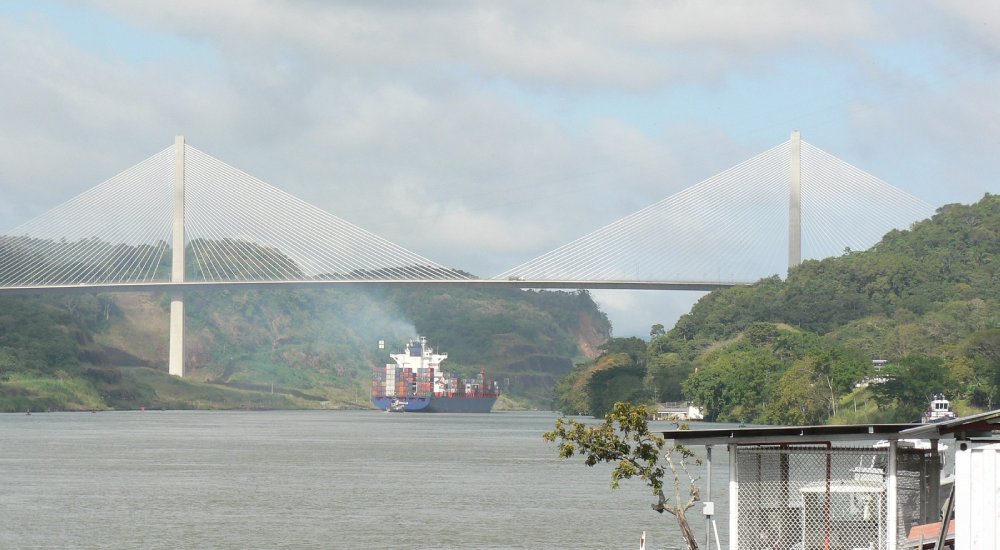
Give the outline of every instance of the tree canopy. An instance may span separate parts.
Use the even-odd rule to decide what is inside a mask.
[[[611,475],[611,488],[618,489],[621,480],[638,478],[647,484],[658,501],[651,506],[658,513],[667,512],[675,517],[683,537],[689,548],[696,550],[698,546],[685,514],[700,499],[700,490],[697,483],[698,479],[691,474],[687,466],[690,461],[700,462],[689,449],[681,445],[666,446],[664,438],[651,432],[647,420],[654,411],[642,405],[636,406],[623,402],[616,402],[605,416],[605,422],[597,426],[589,426],[575,420],[558,418],[554,430],[543,435],[546,441],[558,443],[559,457],[566,458],[581,455],[588,467],[604,462],[614,465]],[[664,494],[665,482],[670,482],[671,497]],[[672,477],[667,480],[667,469]]]
[[[909,421],[917,417],[933,392],[943,392],[961,408],[996,407],[1000,394],[1000,196],[987,194],[976,205],[943,205],[932,218],[915,223],[909,230],[891,230],[872,248],[822,260],[809,260],[790,270],[786,279],[774,275],[749,286],[714,291],[704,297],[668,331],[654,324],[643,354],[637,342],[614,339],[608,343],[605,356],[573,370],[574,384],[559,385],[556,403],[581,402],[566,392],[605,392],[603,396],[589,395],[584,401],[600,404],[625,398],[637,404],[687,399],[702,407],[709,420],[789,424],[858,421]],[[608,369],[606,361],[612,352],[628,352],[629,368]],[[872,366],[875,359],[886,360],[890,366],[881,376]],[[603,405],[590,412],[597,415],[607,407]],[[641,376],[642,388],[634,386]]]

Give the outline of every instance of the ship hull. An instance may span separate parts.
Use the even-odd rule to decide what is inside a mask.
[[[398,400],[405,403],[403,412],[463,413],[489,413],[497,400],[497,396],[470,396],[430,397],[407,396]],[[371,396],[372,403],[378,408],[385,410],[392,404],[393,396]]]

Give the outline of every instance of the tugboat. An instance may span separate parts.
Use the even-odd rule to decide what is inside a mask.
[[[384,411],[388,413],[403,413],[408,402],[393,398],[389,405]]]
[[[925,424],[941,422],[955,418],[956,416],[950,405],[950,401],[946,399],[943,394],[935,394],[932,399],[927,410],[922,417],[921,422]]]
[[[395,363],[374,367],[371,394],[371,401],[377,408],[390,412],[489,413],[500,394],[498,383],[485,379],[485,369],[481,370],[477,378],[466,379],[441,371],[440,364],[447,358],[447,354],[436,354],[427,342],[425,337],[408,341],[403,353],[389,354]]]

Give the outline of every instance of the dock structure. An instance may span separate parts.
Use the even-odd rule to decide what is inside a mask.
[[[709,489],[705,494],[711,495],[712,447],[724,445],[729,452],[728,548],[732,550],[856,548],[891,550],[907,548],[907,536],[913,527],[941,521],[941,507],[948,495],[941,492],[942,449],[939,440],[954,437],[952,432],[924,431],[920,424],[874,424],[843,426],[795,426],[678,430],[663,432],[665,438],[687,446],[706,447]],[[718,532],[714,520],[715,502],[706,502],[707,533]]]
[[[942,548],[948,537],[950,522],[954,522],[952,533],[954,542],[952,547],[958,550],[1000,550],[1000,444],[1000,409],[989,412],[922,425],[904,432],[908,437],[925,438],[953,437],[955,441],[955,475],[953,489],[942,518],[942,524],[935,548]]]

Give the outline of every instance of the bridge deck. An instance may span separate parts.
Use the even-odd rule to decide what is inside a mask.
[[[280,287],[291,288],[368,287],[386,287],[497,288],[544,289],[591,289],[711,291],[717,289],[752,284],[745,282],[640,281],[564,281],[508,279],[459,279],[455,280],[333,280],[263,281],[183,282],[179,283],[161,282],[90,284],[8,287],[0,287],[0,294],[28,294],[57,291],[68,292],[115,292],[198,290],[245,288],[251,289]]]

